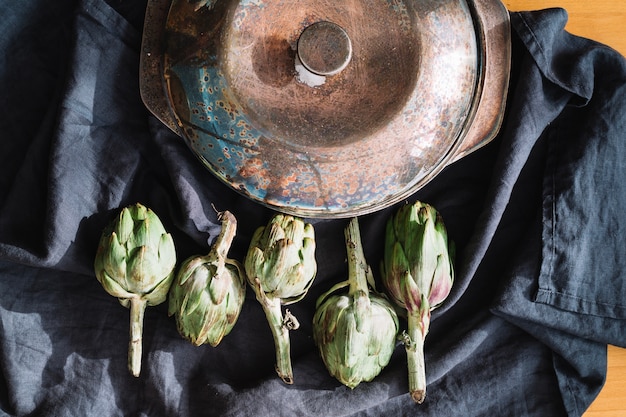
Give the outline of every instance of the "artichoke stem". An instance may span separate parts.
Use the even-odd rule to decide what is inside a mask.
[[[424,337],[419,311],[409,311],[408,318],[408,339],[405,343],[405,349],[407,354],[408,372],[409,391],[412,398],[416,403],[420,404],[424,401],[426,393],[425,363],[424,358]]]
[[[276,371],[279,377],[287,384],[293,384],[293,374],[290,356],[290,347],[289,328],[298,328],[298,323],[294,316],[289,313],[283,318],[280,298],[269,298],[263,290],[259,279],[257,278],[255,291],[258,299],[263,309],[269,324],[275,344],[276,356]]]
[[[360,292],[366,295],[369,293],[367,281],[367,272],[369,267],[366,261],[362,245],[358,220],[355,216],[350,221],[344,232],[346,245],[349,277],[349,294],[353,296]]]
[[[142,337],[144,314],[147,305],[147,301],[138,297],[132,297],[130,300],[130,337],[128,355],[128,366],[129,370],[133,376],[137,377],[140,375],[142,351]]]
[[[229,250],[236,233],[237,221],[233,214],[228,211],[218,213],[218,218],[221,222],[221,230],[218,236],[212,246],[210,255],[213,254],[217,255],[218,259],[222,260],[226,259]],[[209,259],[216,259],[213,257]]]

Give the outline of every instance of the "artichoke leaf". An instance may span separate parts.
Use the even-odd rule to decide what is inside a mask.
[[[133,294],[127,291],[120,285],[111,277],[104,271],[99,277],[99,281],[107,293],[114,296],[118,298],[127,299],[133,296]]]
[[[155,284],[159,282],[157,265],[158,259],[155,252],[146,246],[142,246],[130,252],[130,257],[127,263],[127,269],[126,276],[127,286],[132,293],[144,294],[150,292]]]
[[[122,244],[120,242],[114,231],[111,235],[105,236],[101,239],[101,243],[98,249],[98,253],[96,259],[96,263],[101,259],[103,263],[99,263],[95,266],[99,269],[103,268],[112,279],[120,279],[126,275],[127,266],[126,264],[127,254],[126,247]]]

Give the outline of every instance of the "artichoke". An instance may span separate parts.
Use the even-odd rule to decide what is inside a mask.
[[[418,201],[411,205],[404,205],[387,221],[383,264],[382,271],[384,285],[396,303],[407,310],[408,324],[408,333],[403,334],[407,356],[410,395],[416,403],[422,403],[425,397],[426,386],[423,344],[429,329],[431,311],[440,305],[447,297],[451,289],[454,277],[452,260],[454,249],[452,242],[448,240],[446,229],[441,216],[432,206]]]
[[[293,375],[290,356],[290,347],[289,330],[295,330],[300,326],[297,320],[287,309],[283,318],[281,306],[297,302],[305,296],[315,277],[317,269],[315,257],[315,240],[313,226],[296,217],[276,213],[265,227],[259,227],[254,233],[244,262],[247,279],[263,309],[270,326],[276,349],[276,372],[287,385],[293,383]]]
[[[240,314],[245,297],[245,277],[243,268],[238,261],[226,258],[236,232],[236,219],[229,211],[217,215],[223,225],[220,233],[206,256],[192,256],[183,262],[170,289],[169,316],[175,315],[178,332],[186,339],[197,346],[207,343],[214,347],[232,330]]]
[[[345,234],[348,257],[348,266],[349,276],[347,281],[336,285],[318,298],[313,321],[313,336],[323,361],[330,374],[350,388],[355,388],[361,381],[370,381],[379,374],[388,363],[394,350],[399,326],[398,319],[392,304],[385,298],[375,293],[371,293],[368,287],[368,282],[374,287],[373,275],[364,257],[357,218],[353,218],[346,229]],[[339,289],[349,287],[347,294],[335,294]]]
[[[135,377],[139,376],[141,367],[143,319],[146,306],[155,306],[165,301],[173,278],[176,261],[175,247],[171,235],[166,232],[158,216],[148,208],[138,203],[121,210],[120,215],[105,228],[100,239],[94,263],[96,277],[106,291],[113,296],[117,297],[122,305],[130,309],[130,337],[128,357],[130,371]]]

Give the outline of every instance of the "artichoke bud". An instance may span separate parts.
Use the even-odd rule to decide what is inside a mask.
[[[247,279],[263,309],[271,329],[276,349],[276,372],[287,383],[293,383],[290,355],[290,344],[288,331],[298,327],[296,318],[289,313],[283,317],[281,306],[297,302],[305,296],[315,277],[317,270],[317,264],[315,258],[315,239],[313,226],[296,217],[282,214],[275,214],[266,225],[258,228],[253,235],[244,263]]]
[[[181,266],[171,287],[168,313],[175,316],[177,328],[181,336],[197,346],[207,343],[214,347],[218,345],[224,336],[230,333],[236,322],[242,309],[245,298],[245,280],[243,267],[235,260],[226,257],[236,233],[236,218],[228,211],[219,214],[223,228],[207,256],[193,256],[185,260]]]
[[[256,285],[255,279],[259,278],[265,293],[276,298],[280,298],[283,305],[297,302],[305,296],[315,276],[317,265],[315,259],[315,240],[313,226],[296,217],[281,214],[277,214],[270,221],[267,226],[258,228],[254,234],[245,261],[246,272],[252,286]]]
[[[175,248],[171,235],[166,232],[158,216],[148,208],[138,203],[122,209],[117,218],[104,229],[100,239],[94,262],[94,268],[96,277],[106,291],[113,296],[117,297],[120,303],[131,310],[129,353],[129,370],[135,376],[139,376],[141,365],[141,349],[144,311],[147,305],[157,305],[165,301],[170,286],[173,279],[176,260]]]
[[[441,216],[432,206],[418,201],[413,204],[402,206],[392,218],[387,222],[383,262],[381,267],[384,285],[396,303],[407,310],[408,318],[408,333],[405,337],[409,372],[409,387],[412,398],[420,404],[425,398],[425,373],[423,347],[423,342],[429,330],[431,311],[440,305],[450,293],[454,278],[453,266],[454,246],[448,239],[447,232]]]
[[[387,223],[385,243],[385,250],[382,268],[383,281],[393,300],[410,312],[417,311],[422,314],[437,307],[446,299],[451,289],[454,277],[452,260],[453,246],[448,241],[447,233],[441,216],[432,206],[418,201],[411,205],[403,205]],[[422,299],[428,302],[423,304]]]
[[[313,320],[313,336],[323,361],[329,373],[344,385],[353,388],[363,381],[370,381],[378,375],[389,362],[394,349],[399,326],[398,319],[393,307],[387,299],[371,291],[368,285],[367,276],[370,271],[364,256],[357,219],[353,218],[346,229],[346,244],[348,255],[349,281],[337,285],[319,297]],[[338,290],[349,287],[347,292],[339,293]]]

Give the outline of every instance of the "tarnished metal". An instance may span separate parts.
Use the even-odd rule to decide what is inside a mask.
[[[299,36],[297,44],[297,55],[304,67],[315,74],[326,76],[334,75],[346,68],[350,61],[352,56],[352,47],[350,39],[348,35],[343,28],[331,22],[322,21],[308,26]]]
[[[233,188],[270,208],[304,217],[346,217],[376,211],[407,197],[432,179],[443,167],[490,141],[499,128],[504,108],[510,63],[510,33],[508,13],[498,0],[337,0],[330,2],[315,0],[153,0],[148,2],[141,62],[141,92],[147,107],[183,139],[211,172]]]

